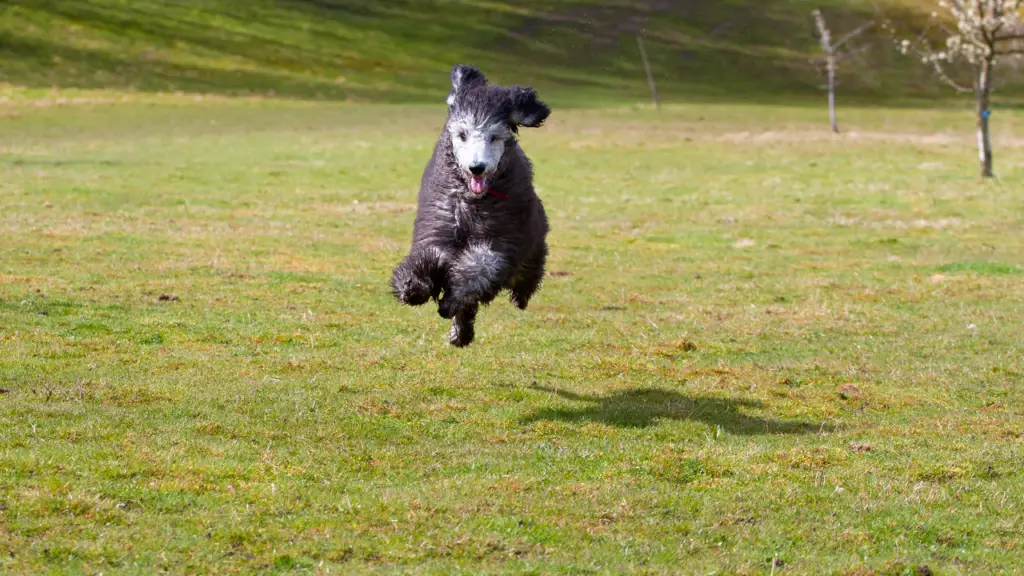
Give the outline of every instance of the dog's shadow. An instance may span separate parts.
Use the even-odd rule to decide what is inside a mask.
[[[775,420],[746,415],[740,408],[755,408],[761,406],[761,402],[707,397],[692,397],[668,390],[656,388],[638,388],[619,392],[605,396],[584,395],[534,384],[530,389],[554,393],[565,399],[587,404],[577,408],[545,408],[537,410],[521,419],[522,424],[540,421],[585,422],[596,422],[626,428],[640,428],[653,426],[663,419],[697,421],[720,427],[728,433],[744,435],[775,434],[803,434],[830,431],[834,428],[829,424],[790,420]]]

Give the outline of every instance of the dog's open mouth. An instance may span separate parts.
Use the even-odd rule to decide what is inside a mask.
[[[484,193],[487,189],[487,177],[483,175],[472,175],[469,186],[471,191],[475,194],[480,194]]]

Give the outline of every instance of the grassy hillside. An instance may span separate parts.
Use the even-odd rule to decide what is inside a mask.
[[[822,80],[811,60],[818,55],[809,11],[821,6],[838,35],[872,17],[871,3],[861,0],[623,0],[604,2],[569,0],[529,0],[513,3],[478,0],[279,0],[195,0],[168,2],[145,0],[9,0],[0,10],[0,82],[36,88],[110,88],[146,91],[176,91],[398,102],[436,100],[446,89],[446,74],[454,62],[470,62],[486,68],[496,80],[533,83],[559,105],[648,99],[634,35],[644,33],[661,92],[666,99],[695,98],[817,98]],[[889,41],[867,35],[860,44],[868,50],[843,66],[841,94],[846,98],[870,99],[947,94],[916,63],[894,54]]]

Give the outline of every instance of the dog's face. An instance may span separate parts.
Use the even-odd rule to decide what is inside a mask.
[[[474,195],[480,195],[487,191],[489,181],[499,169],[505,152],[513,146],[516,131],[520,126],[539,127],[550,113],[550,109],[537,99],[535,91],[530,88],[500,86],[489,84],[483,74],[475,68],[458,65],[451,72],[452,89],[447,99],[449,110],[447,130],[461,175]]]
[[[449,132],[451,136],[453,150],[460,169],[468,180],[470,189],[475,194],[480,194],[486,191],[489,177],[496,171],[504,154],[507,145],[513,136],[508,126],[502,122],[489,118],[480,118],[469,115],[461,115],[453,119],[449,124]]]

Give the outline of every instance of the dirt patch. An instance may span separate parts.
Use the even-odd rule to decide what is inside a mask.
[[[580,150],[618,148],[633,148],[640,145],[649,149],[661,149],[691,146],[695,143],[714,142],[742,145],[800,144],[832,142],[839,144],[881,144],[915,146],[930,148],[947,147],[971,147],[975,145],[972,135],[969,131],[952,133],[853,131],[835,135],[825,130],[817,130],[804,127],[759,131],[721,131],[712,126],[703,126],[684,121],[676,123],[668,123],[659,128],[643,129],[616,127],[613,138],[585,134],[581,131],[570,129],[574,137],[565,144],[570,148]],[[1024,148],[1024,138],[1006,136],[994,139],[996,145],[1002,148]],[[920,170],[938,170],[942,164],[926,163],[919,166]]]
[[[369,214],[392,213],[401,213],[415,211],[417,205],[410,203],[403,203],[383,201],[381,202],[363,202],[355,200],[348,204],[335,204],[322,206],[325,211],[342,214]]]
[[[844,227],[858,226],[875,229],[887,228],[904,229],[930,229],[939,230],[964,228],[968,225],[960,218],[918,219],[908,221],[889,218],[875,220],[856,216],[847,216],[839,214],[829,218],[828,222],[833,225]]]
[[[791,130],[773,130],[761,132],[727,132],[710,138],[714,140],[733,143],[794,143],[828,141],[874,142],[930,146],[973,145],[973,137],[968,133],[922,133],[900,132],[851,131],[836,135],[824,130],[817,131],[797,129]],[[1024,139],[1011,137],[998,139],[999,146],[1024,147]],[[700,140],[700,134],[691,136]]]
[[[858,386],[851,384],[847,384],[842,386],[838,389],[838,393],[839,397],[845,400],[847,399],[851,399],[860,397],[860,390]]]

